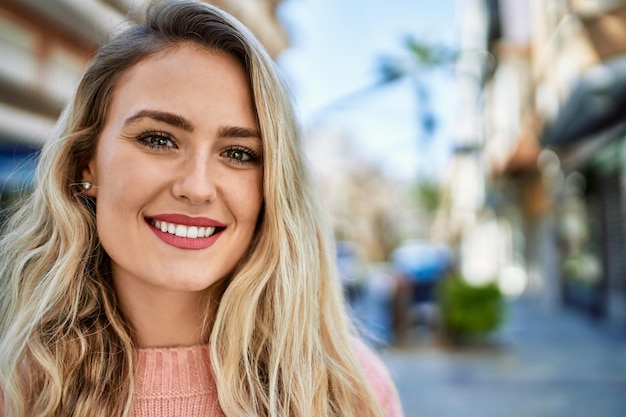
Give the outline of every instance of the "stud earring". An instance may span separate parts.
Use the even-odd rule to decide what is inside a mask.
[[[91,189],[93,186],[94,185],[87,181],[83,181],[85,182],[80,183],[81,187],[86,191]]]

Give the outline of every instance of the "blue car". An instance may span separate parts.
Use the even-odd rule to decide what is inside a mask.
[[[405,242],[392,252],[392,263],[398,275],[398,283],[393,302],[393,326],[396,339],[400,340],[406,337],[411,327],[416,324],[434,327],[437,323],[437,310],[435,289],[439,280],[443,278],[452,267],[453,259],[452,252],[448,246],[443,244],[419,240],[411,240]]]

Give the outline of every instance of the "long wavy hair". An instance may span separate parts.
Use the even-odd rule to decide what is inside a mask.
[[[5,416],[129,416],[134,390],[135,349],[132,326],[120,312],[110,278],[109,261],[97,238],[93,205],[79,190],[80,174],[94,153],[117,82],[125,72],[149,56],[187,42],[234,56],[248,72],[264,148],[264,203],[256,237],[234,273],[222,281],[217,310],[207,311],[207,334],[221,408],[227,416],[383,416],[354,353],[352,331],[345,310],[335,269],[332,235],[306,166],[290,99],[270,57],[242,24],[213,6],[196,1],[169,1],[156,3],[147,10],[145,23],[135,24],[98,51],[41,154],[33,192],[5,226],[0,246],[0,385],[3,395],[0,406]]]

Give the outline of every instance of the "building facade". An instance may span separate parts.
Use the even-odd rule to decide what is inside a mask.
[[[481,52],[490,57],[493,67],[475,83],[480,111],[474,123],[484,170],[485,198],[477,213],[489,212],[498,224],[507,225],[510,261],[524,268],[526,290],[540,293],[549,306],[565,304],[584,311],[621,331],[626,331],[626,116],[623,109],[626,104],[626,2],[618,0],[475,0],[475,9],[481,11],[486,28]]]

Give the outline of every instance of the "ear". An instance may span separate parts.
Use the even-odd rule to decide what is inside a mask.
[[[82,173],[81,182],[88,182],[93,185],[90,189],[83,190],[83,194],[93,198],[97,196],[97,185],[98,183],[95,166],[93,159],[92,159],[83,170]]]

